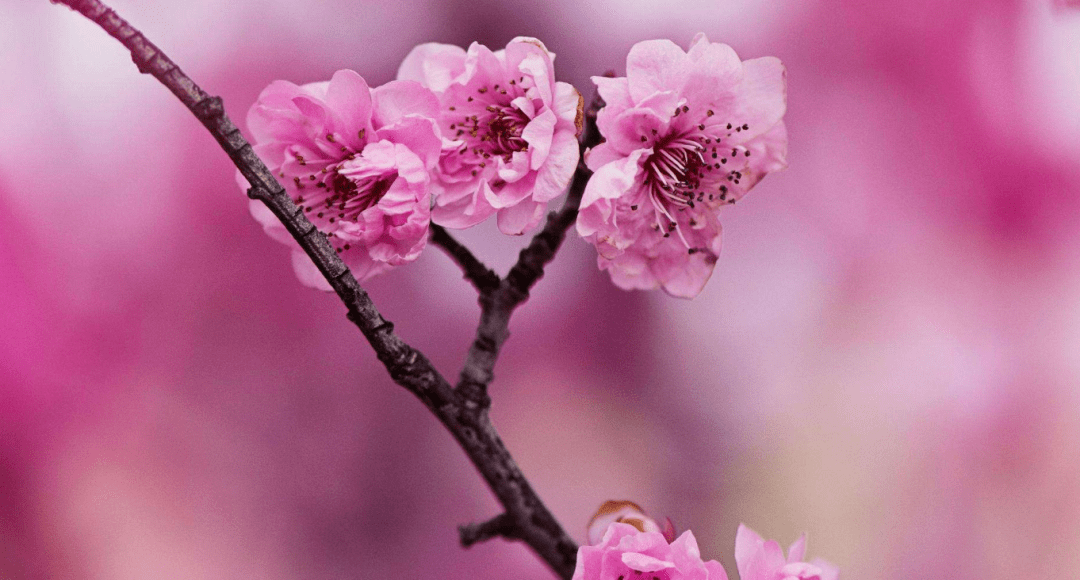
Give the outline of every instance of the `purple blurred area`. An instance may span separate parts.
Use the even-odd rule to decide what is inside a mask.
[[[725,248],[706,291],[694,301],[616,289],[596,267],[594,249],[573,236],[514,320],[492,389],[494,421],[539,493],[578,541],[592,512],[606,499],[631,499],[696,534],[705,557],[721,560],[734,577],[733,542],[740,521],[786,544],[807,529],[811,554],[834,561],[847,579],[1037,580],[1072,577],[1080,564],[1080,11],[1072,1],[1028,0],[866,2],[857,0],[655,2],[643,0],[321,2],[115,0],[114,7],[162,47],[241,121],[260,90],[275,78],[310,83],[351,67],[375,85],[390,80],[410,47],[426,41],[502,46],[515,35],[538,36],[557,54],[556,74],[591,95],[589,75],[624,70],[625,52],[638,40],[668,37],[685,46],[699,29],[748,58],[775,54],[788,65],[790,165],[725,213]],[[454,526],[494,516],[498,506],[454,442],[411,395],[393,384],[333,296],[304,288],[294,278],[286,248],[266,237],[253,219],[227,159],[197,122],[152,78],[139,75],[122,47],[84,18],[44,0],[0,1],[0,579],[550,578],[524,546],[496,540],[463,552]],[[431,247],[417,263],[370,282],[368,290],[402,335],[454,378],[475,329],[475,293],[445,256]],[[503,273],[526,240],[505,238],[490,223],[459,236]]]

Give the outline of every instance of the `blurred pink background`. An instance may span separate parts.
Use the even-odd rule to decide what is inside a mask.
[[[410,47],[428,41],[500,46],[516,35],[536,35],[557,53],[556,74],[591,95],[590,75],[624,68],[626,50],[638,40],[665,37],[685,45],[699,29],[745,58],[776,54],[788,65],[790,165],[725,214],[725,248],[711,282],[694,302],[616,289],[595,266],[594,249],[573,236],[514,322],[492,389],[494,422],[541,495],[578,541],[592,512],[606,499],[632,499],[698,536],[704,557],[719,559],[734,574],[733,540],[740,521],[786,544],[808,530],[811,554],[829,558],[847,579],[1037,580],[1075,576],[1080,560],[1080,10],[1052,0],[866,2],[857,0],[659,2],[640,0],[323,2],[114,0],[113,6],[155,41],[241,121],[260,90],[275,78],[309,83],[350,67],[375,84],[390,80]],[[153,79],[138,74],[122,47],[81,16],[44,1],[0,0],[0,578],[127,579],[551,578],[525,546],[495,540],[463,552],[454,526],[497,514],[495,502],[455,444],[412,396],[391,382],[334,297],[301,287],[291,271],[287,248],[267,238],[250,216],[228,160],[193,118]],[[475,294],[444,255],[430,248],[416,264],[372,281],[367,287],[384,313],[449,376],[455,377],[476,324]],[[523,243],[483,226],[460,236],[503,273]]]

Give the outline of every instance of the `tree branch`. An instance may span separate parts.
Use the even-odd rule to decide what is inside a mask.
[[[465,278],[482,294],[491,291],[500,285],[501,281],[498,275],[474,256],[470,250],[455,239],[441,226],[433,223],[430,227],[431,235],[430,242],[439,246],[462,268]]]
[[[479,300],[481,307],[481,320],[461,373],[457,387],[458,392],[482,405],[488,403],[487,387],[495,377],[493,371],[502,346],[509,336],[509,321],[513,311],[529,297],[530,290],[543,275],[545,266],[551,261],[564,239],[568,229],[574,224],[585,187],[593,172],[585,164],[585,153],[602,141],[596,123],[597,112],[605,104],[597,93],[585,113],[585,123],[579,142],[581,156],[565,201],[560,211],[549,214],[545,227],[533,237],[529,245],[520,252],[518,260],[498,286],[487,293],[482,292]]]
[[[577,547],[536,494],[510,455],[490,420],[486,404],[482,405],[454,390],[423,354],[406,343],[393,332],[393,324],[382,317],[368,295],[322,234],[292,201],[226,114],[220,97],[211,97],[141,33],[98,0],[50,0],[68,6],[86,16],[127,47],[140,72],[150,74],[167,87],[207,128],[251,185],[248,196],[264,203],[274,213],[317,266],[348,309],[347,317],[361,330],[394,381],[416,395],[455,438],[505,509],[504,525],[513,532],[502,535],[523,540],[561,577],[568,580],[573,574]]]
[[[489,520],[478,523],[467,524],[459,526],[460,541],[463,547],[468,548],[475,544],[497,537],[513,538],[514,528],[512,520],[507,514],[502,513]]]

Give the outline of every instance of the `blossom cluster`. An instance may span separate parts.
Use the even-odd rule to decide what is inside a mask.
[[[669,520],[663,530],[637,506],[631,502],[606,502],[589,525],[589,544],[579,548],[573,580],[728,580],[727,574],[721,564],[715,560],[703,561],[695,536],[688,530],[676,537]],[[767,541],[745,525],[739,525],[735,545],[735,563],[741,580],[838,580],[838,568],[821,558],[805,563],[806,535],[802,535],[789,547],[786,557],[781,546],[776,541]]]
[[[278,80],[263,90],[247,117],[256,152],[280,179],[287,192],[361,280],[416,259],[426,246],[430,224],[466,229],[494,216],[501,232],[517,236],[538,226],[549,202],[565,192],[579,164],[585,102],[577,88],[554,79],[553,55],[539,39],[518,37],[496,52],[475,42],[467,49],[433,42],[415,47],[400,64],[398,79],[372,89],[358,73],[342,70],[328,81],[300,85]],[[599,251],[598,263],[621,288],[662,288],[674,296],[695,297],[710,276],[720,250],[719,209],[738,200],[766,174],[786,165],[784,68],[775,57],[741,61],[730,47],[697,35],[686,52],[669,41],[645,41],[634,46],[627,57],[626,78],[593,77],[604,103],[595,120],[604,142],[583,154],[587,167],[595,172],[584,189],[576,230]],[[270,236],[293,246],[293,265],[301,282],[329,290],[329,286],[268,209],[253,202],[251,211]]]

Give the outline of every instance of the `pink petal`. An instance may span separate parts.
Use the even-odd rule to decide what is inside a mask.
[[[615,150],[624,155],[628,155],[634,151],[649,148],[654,140],[654,131],[658,131],[664,127],[667,117],[661,117],[652,108],[633,108],[625,111],[616,118],[611,126],[606,128],[604,135]]]
[[[486,201],[493,207],[497,209],[508,208],[514,206],[530,197],[533,191],[536,178],[536,173],[528,173],[524,178],[517,181],[504,184],[497,189],[493,187],[485,189]]]
[[[503,233],[509,235],[520,235],[536,226],[542,218],[546,209],[546,203],[536,202],[526,199],[513,206],[498,210],[497,217],[498,228]]]
[[[701,559],[700,551],[695,538],[691,531],[687,530],[671,544],[671,560],[686,580],[705,580],[708,575],[707,569]]]
[[[332,291],[332,288],[312,261],[301,249],[295,248],[291,253],[291,259],[294,270],[300,282],[306,286],[325,291]]]
[[[392,81],[372,90],[372,121],[377,128],[394,124],[406,116],[415,115],[438,119],[439,113],[439,102],[433,93],[414,81]]]
[[[688,102],[704,106],[712,102],[717,96],[728,92],[744,78],[744,67],[734,50],[726,44],[715,43],[697,44],[689,55],[691,60],[682,94]]]
[[[295,245],[296,243],[285,227],[266,205],[259,201],[252,199],[249,203],[249,210],[251,214],[260,224],[263,228],[264,232],[277,241],[289,245]]]
[[[646,257],[635,251],[629,250],[612,259],[606,259],[602,252],[598,259],[598,264],[602,270],[608,270],[613,283],[618,287],[625,290],[648,290],[657,288],[659,284],[648,268],[649,263]]]
[[[559,127],[573,127],[575,135],[579,133],[584,119],[578,116],[583,114],[583,98],[576,88],[566,82],[557,82],[553,106],[552,107],[559,119]]]
[[[625,157],[626,156],[616,151],[607,141],[596,146],[585,152],[585,159],[587,167],[594,171],[598,170],[602,166]]]
[[[482,85],[490,86],[503,80],[506,75],[503,64],[489,48],[474,41],[467,51],[465,62],[465,71],[462,79],[469,84],[475,81]]]
[[[839,576],[839,568],[835,565],[827,561],[820,558],[816,558],[810,562],[819,568],[823,571],[821,578],[821,580],[838,580]]]
[[[639,102],[660,91],[680,90],[685,82],[689,64],[685,51],[669,40],[652,40],[637,43],[631,49],[627,58],[627,76],[629,91],[634,102]]]
[[[416,116],[410,116],[400,120],[392,125],[376,131],[377,139],[385,140],[405,146],[421,160],[424,171],[432,169],[438,161],[442,150],[442,144],[434,119]]]
[[[511,101],[512,105],[520,110],[530,119],[536,116],[536,110],[532,100],[522,96],[523,97],[517,97]]]
[[[553,111],[549,109],[544,111],[539,115],[531,120],[522,131],[521,136],[529,145],[530,157],[530,169],[535,170],[539,168],[547,158],[557,118]]]
[[[708,573],[707,580],[729,580],[725,570],[721,564],[713,559],[709,561],[705,562],[706,569]]]
[[[426,43],[413,48],[403,61],[398,70],[397,79],[416,81],[434,91],[439,92],[445,91],[450,84],[464,73],[465,69],[464,63],[466,54],[465,50],[460,47],[452,45],[435,43]]]
[[[610,220],[613,207],[610,200],[616,199],[632,188],[640,170],[640,160],[645,151],[637,151],[620,161],[610,163],[600,168],[589,180],[584,191],[576,227],[580,236],[587,237],[593,235]]]
[[[604,109],[620,110],[632,107],[634,104],[630,97],[628,82],[626,77],[621,77],[613,78],[601,76],[594,76],[590,78],[596,86],[598,92],[605,103]]]
[[[325,102],[328,108],[335,113],[342,125],[335,128],[351,140],[355,140],[357,132],[368,127],[371,116],[371,92],[365,80],[356,72],[349,70],[339,70],[333,76],[328,86]],[[353,145],[361,145],[358,141],[353,141]]]
[[[749,125],[749,130],[735,135],[733,142],[747,141],[770,130],[783,116],[786,110],[786,69],[776,57],[763,57],[743,62],[743,80],[735,88],[738,99],[731,116],[737,124],[744,123]]]
[[[563,131],[555,134],[546,162],[538,171],[532,196],[536,201],[545,202],[561,195],[566,189],[577,167],[579,155],[579,148],[577,139],[569,132]]]
[[[310,96],[302,95],[293,98],[293,103],[304,117],[305,135],[311,137],[323,133],[328,115],[324,103]]]
[[[796,562],[804,560],[807,542],[806,534],[804,533],[788,548],[787,563]]]
[[[632,569],[644,572],[654,572],[674,568],[674,564],[640,553],[629,552],[622,555],[622,562]]]
[[[470,188],[469,193],[451,202],[442,196],[436,198],[436,204],[432,209],[432,221],[437,224],[456,229],[461,229],[471,227],[481,222],[494,213],[495,209],[487,201],[487,195],[493,195],[486,180],[482,180],[475,189]]]
[[[696,297],[701,291],[713,272],[716,260],[716,253],[700,252],[690,255],[684,247],[671,244],[672,251],[671,255],[659,257],[651,263],[654,274],[661,283],[665,292],[675,297],[688,299]]]
[[[292,102],[293,98],[302,94],[300,87],[290,82],[278,80],[272,83],[263,90],[248,113],[246,121],[249,130],[256,142],[264,142],[287,135],[289,130],[294,127],[301,117]]]
[[[740,524],[737,531],[735,546],[735,557],[738,570],[742,580],[747,580],[747,566],[756,555],[763,550],[764,542],[763,538],[751,529],[743,524]]]
[[[500,165],[498,171],[499,178],[509,183],[517,182],[530,173],[530,154],[526,151],[516,151],[511,156],[511,161],[500,160]]]
[[[510,42],[506,47],[507,68],[512,76],[517,71],[533,78],[540,99],[544,104],[549,106],[553,103],[554,91],[554,75],[552,59],[550,54],[541,42],[532,38],[519,38]]]

